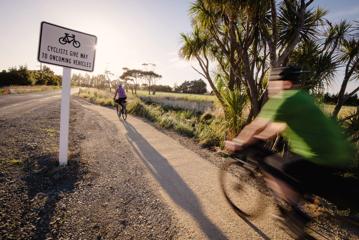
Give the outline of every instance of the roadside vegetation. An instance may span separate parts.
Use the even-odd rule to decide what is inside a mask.
[[[89,102],[103,106],[114,106],[113,97],[113,93],[111,93],[108,91],[101,90],[92,88],[80,88],[78,93],[78,97],[79,96],[88,100]]]
[[[21,66],[18,68],[14,67],[7,70],[2,70],[0,73],[0,95],[13,94],[17,94],[35,92],[39,92],[51,90],[55,90],[60,89],[61,81],[61,76],[57,75],[49,68],[45,66],[42,67],[41,70],[30,70],[25,66]]]
[[[243,117],[241,115],[231,114],[237,117],[230,120],[226,121],[223,110],[222,112],[216,104],[212,109],[205,112],[193,111],[183,108],[172,107],[166,104],[169,98],[187,100],[189,103],[198,100],[213,103],[213,96],[203,96],[199,95],[172,93],[157,92],[155,97],[158,101],[156,103],[149,101],[142,101],[141,96],[148,96],[145,91],[137,91],[137,96],[128,92],[128,103],[127,107],[128,113],[144,118],[152,122],[156,125],[161,128],[173,130],[182,135],[193,138],[202,146],[211,148],[223,146],[223,141],[227,138],[226,134],[228,134],[230,129],[236,126],[241,126]],[[78,96],[86,99],[92,103],[104,106],[110,107],[114,106],[113,99],[114,93],[107,90],[103,90],[92,88],[80,88]],[[342,124],[351,131],[350,135],[357,135],[358,131],[355,130],[354,124],[349,124],[355,120],[351,117],[355,112],[357,107],[349,106],[344,106],[340,113],[340,118],[345,120]],[[232,95],[226,97],[228,104],[237,105],[232,107],[239,113],[242,109],[241,100],[238,96]],[[329,115],[335,106],[327,104],[322,104],[321,106],[325,112]],[[247,115],[249,110],[243,112]],[[349,129],[348,125],[352,126]],[[155,96],[149,96],[152,98]]]
[[[30,70],[25,66],[21,66],[18,68],[14,67],[7,70],[2,70],[0,73],[0,88],[8,86],[38,86],[42,85],[59,86],[61,85],[61,76],[57,75],[47,66],[43,66],[41,70]]]
[[[215,115],[211,112],[200,113],[187,110],[175,109],[168,107],[164,107],[157,104],[147,104],[139,99],[136,99],[128,104],[128,112],[134,115],[145,118],[156,124],[158,126],[165,129],[170,129],[175,131],[180,134],[188,137],[192,137],[199,142],[202,146],[211,147],[221,146],[225,137],[224,133],[228,127],[226,125],[222,115]]]

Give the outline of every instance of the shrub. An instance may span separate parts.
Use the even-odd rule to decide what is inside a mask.
[[[180,122],[176,124],[174,129],[179,133],[186,136],[191,137],[192,137],[196,134],[194,134],[194,129],[192,127]]]
[[[153,122],[159,122],[159,121],[161,118],[162,112],[160,108],[154,105],[146,105],[140,101],[138,100],[128,105],[127,109],[129,113],[142,117],[143,117]]]
[[[163,117],[162,117],[159,123],[161,127],[168,129],[174,128],[175,124],[176,124],[174,120],[171,117],[167,116],[167,117],[165,116]]]
[[[224,123],[223,125],[224,119],[222,118],[217,118],[219,119],[215,119],[209,124],[204,122],[200,122],[197,126],[196,133],[196,137],[201,145],[207,147],[216,146],[220,146],[222,147],[224,140],[225,132],[227,131],[227,127]]]
[[[226,88],[222,88],[221,90],[222,94],[225,104],[226,105],[224,110],[225,116],[225,121],[227,125],[228,128],[227,133],[229,139],[233,138],[238,134],[242,127],[244,123],[243,115],[243,111],[246,103],[246,96],[241,93],[240,89],[235,89],[232,91],[227,90]]]

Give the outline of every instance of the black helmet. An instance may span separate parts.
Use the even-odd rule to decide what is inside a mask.
[[[301,71],[301,68],[294,66],[288,66],[284,67],[278,67],[272,68],[270,74],[269,79],[270,81],[289,80],[293,82],[294,84],[299,83],[300,83],[300,75],[305,71]]]

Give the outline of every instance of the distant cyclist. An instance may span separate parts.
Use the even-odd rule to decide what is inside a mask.
[[[257,118],[244,128],[237,137],[230,141],[225,141],[225,148],[232,152],[240,151],[246,146],[254,143],[259,140],[271,140],[280,135],[287,141],[290,151],[282,157],[278,153],[264,159],[269,167],[265,169],[267,183],[279,197],[295,207],[302,198],[301,191],[314,193],[336,203],[343,203],[346,207],[350,206],[353,211],[358,211],[359,199],[357,182],[349,178],[345,179],[337,175],[338,170],[344,170],[354,167],[354,150],[343,134],[341,130],[334,121],[326,116],[315,103],[314,99],[307,93],[300,89],[300,83],[299,79],[300,69],[293,67],[279,67],[271,70],[268,88],[269,99],[262,109]],[[292,180],[293,186],[284,180],[274,177],[277,170],[283,172]],[[305,218],[301,212],[297,212],[301,217]]]
[[[127,97],[125,90],[120,83],[119,85],[115,92],[114,101],[119,104],[116,104],[116,110],[118,113],[118,105],[121,105],[122,106],[122,110],[125,109],[125,104]]]

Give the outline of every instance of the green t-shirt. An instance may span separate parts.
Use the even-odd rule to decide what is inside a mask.
[[[306,159],[320,165],[344,168],[349,168],[353,166],[353,149],[342,133],[340,128],[333,120],[329,118],[316,106],[313,98],[305,92],[300,90],[285,90],[280,94],[269,99],[260,112],[259,117],[265,118],[275,122],[282,122],[288,124],[282,135],[288,142],[291,151],[296,154],[301,156]]]

